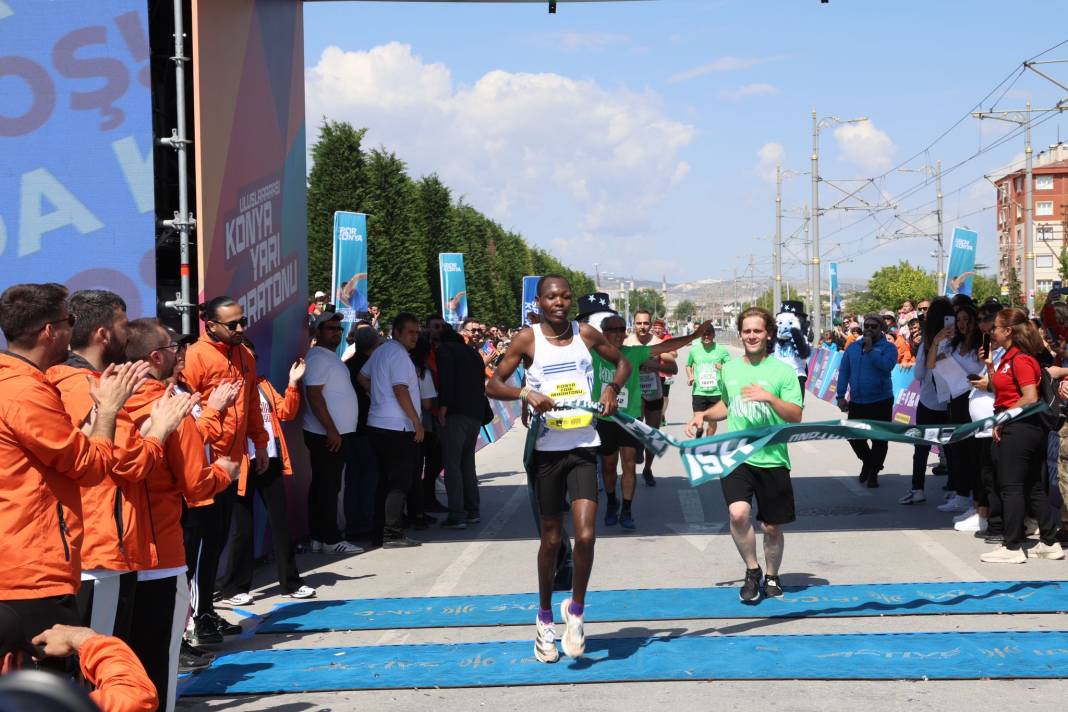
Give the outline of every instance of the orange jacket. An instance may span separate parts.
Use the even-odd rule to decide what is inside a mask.
[[[128,413],[122,409],[117,416],[114,446],[116,464],[99,484],[81,488],[84,535],[81,556],[83,570],[103,569],[127,571],[154,567],[149,544],[151,538],[148,507],[148,493],[144,480],[147,473],[163,455],[163,445],[154,438],[143,438]],[[75,355],[64,364],[52,367],[46,373],[47,378],[59,389],[65,408],[75,424],[81,424],[87,419],[94,405],[87,376],[95,379],[98,375],[82,357]]]
[[[80,668],[84,679],[96,688],[89,696],[103,712],[153,712],[158,709],[159,701],[155,687],[140,661],[128,645],[116,637],[97,635],[86,639],[78,651]]]
[[[895,340],[895,344],[898,355],[898,364],[903,367],[909,367],[915,365],[915,359],[907,339],[903,334],[898,334]]]
[[[34,599],[75,593],[80,583],[82,534],[82,509],[80,485],[89,486],[99,483],[113,464],[113,445],[109,439],[87,437],[72,422],[63,405],[59,392],[35,365],[16,356],[0,352],[0,558],[4,571],[0,581],[0,600]]]
[[[275,436],[283,468],[283,475],[293,475],[289,453],[284,434],[280,422],[293,420],[299,412],[301,400],[299,388],[287,387],[284,397],[280,395],[267,378],[262,376],[257,378],[257,386],[266,397],[268,402],[265,407],[261,399],[261,414],[265,427],[270,427]],[[245,495],[248,473],[243,471],[238,488],[238,494]]]
[[[187,417],[164,444],[165,455],[148,474],[147,482],[153,529],[153,547],[157,563],[156,568],[173,568],[185,565],[184,542],[181,520],[183,496],[190,501],[208,500],[231,484],[229,476],[220,466],[209,463],[207,447],[192,416]],[[164,395],[167,386],[158,380],[148,380],[127,402],[126,407],[138,427],[149,417],[154,402]]]

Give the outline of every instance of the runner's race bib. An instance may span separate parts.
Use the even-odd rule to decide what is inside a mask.
[[[714,364],[702,364],[698,371],[698,384],[700,389],[705,390],[711,390],[716,388],[718,384],[718,377],[717,370]]]
[[[617,395],[617,403],[620,410],[626,410],[629,402],[629,392],[627,388],[623,386]]]
[[[642,398],[646,400],[656,400],[662,397],[662,386],[658,372],[653,372],[641,371],[639,378]]]
[[[545,416],[545,427],[556,430],[567,430],[590,427],[593,421],[594,415],[587,411],[575,409],[569,410],[553,411]],[[584,383],[573,381],[559,381],[548,384],[546,395],[559,405],[567,405],[568,401],[584,400],[590,400],[590,392]]]

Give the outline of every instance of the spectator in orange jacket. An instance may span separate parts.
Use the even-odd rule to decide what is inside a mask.
[[[224,415],[222,436],[211,445],[212,458],[225,457],[241,463],[241,482],[247,475],[249,456],[247,441],[252,440],[258,474],[264,474],[269,463],[267,452],[268,439],[260,409],[254,358],[243,343],[247,320],[240,305],[231,297],[219,296],[201,306],[201,316],[204,322],[204,334],[186,350],[182,379],[192,390],[206,398],[211,390],[225,381],[241,379],[242,387],[233,406]],[[218,494],[213,501],[191,502],[184,519],[186,550],[192,582],[193,627],[187,639],[194,646],[221,643],[224,636],[241,633],[240,626],[225,620],[215,612],[213,602],[219,559],[230,525],[233,503],[238,487],[236,483],[232,487]]]
[[[187,394],[158,401],[161,411],[152,420],[151,432],[142,436],[125,408],[119,411],[116,422],[115,465],[99,484],[81,488],[84,523],[81,582],[77,601],[82,624],[102,633],[129,641],[133,596],[139,568],[152,568],[156,564],[150,546],[151,525],[145,476],[163,456],[163,442],[191,410],[195,399]],[[94,404],[89,385],[108,364],[121,364],[125,359],[128,321],[125,302],[118,294],[104,290],[82,290],[71,295],[68,305],[76,321],[71,338],[71,351],[66,361],[47,370],[47,377],[60,391],[64,406],[74,423],[83,423],[89,418]]]
[[[183,501],[204,501],[230,486],[240,468],[237,460],[223,457],[208,461],[206,444],[194,420],[195,414],[185,418],[165,444],[165,456],[147,476],[147,482],[155,535],[156,568],[138,571],[138,580],[134,603],[132,647],[144,665],[155,686],[164,709],[172,710],[174,706],[174,688],[180,661],[185,668],[201,667],[211,663],[210,656],[203,656],[181,643],[190,601],[190,589],[186,580],[187,563],[181,521]],[[142,358],[150,364],[152,377],[131,398],[127,407],[136,424],[141,424],[149,415],[155,402],[165,394],[168,387],[165,382],[172,374],[181,346],[156,319],[138,319],[128,324],[127,358]]]
[[[254,553],[253,530],[253,494],[258,493],[266,509],[273,545],[278,580],[283,596],[299,599],[315,596],[315,589],[306,585],[300,576],[296,564],[294,547],[289,534],[285,487],[283,477],[293,475],[287,444],[280,422],[293,420],[301,409],[299,384],[305,372],[304,359],[299,359],[290,367],[288,385],[283,398],[266,377],[258,377],[257,382],[264,426],[269,436],[268,447],[269,465],[263,474],[250,476],[240,484],[233,511],[235,535],[230,542],[229,574],[218,586],[226,603],[236,606],[249,605],[253,599],[250,593],[253,574]],[[244,343],[255,356],[255,348],[250,340]]]
[[[89,389],[97,408],[86,433],[69,418],[56,387],[48,382],[43,371],[65,359],[74,321],[66,304],[67,290],[60,284],[18,284],[0,294],[0,327],[8,343],[8,350],[0,355],[0,560],[5,568],[0,584],[0,599],[16,610],[31,636],[59,622],[77,625],[79,621],[74,597],[80,582],[83,529],[80,487],[98,484],[114,464],[114,440],[117,415],[132,392],[144,381],[147,364],[108,365]]]

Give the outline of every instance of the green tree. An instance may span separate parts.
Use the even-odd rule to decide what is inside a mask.
[[[971,290],[971,297],[977,304],[981,304],[987,299],[991,297],[996,297],[1000,299],[1000,286],[996,278],[988,275],[977,274],[973,276]]]
[[[361,211],[364,200],[364,172],[367,159],[360,146],[366,130],[357,130],[347,123],[323,120],[318,141],[312,147],[313,166],[308,179],[307,203],[309,283],[313,291],[321,290],[329,292],[331,287],[334,211]]]
[[[895,265],[887,266],[876,271],[869,280],[868,289],[872,299],[881,308],[896,311],[906,299],[914,304],[919,300],[931,298],[939,292],[934,275],[912,265],[906,260]]]
[[[452,207],[450,191],[435,174],[421,178],[416,184],[416,223],[426,249],[422,262],[432,302],[440,308],[440,286],[439,253],[463,251],[454,244],[451,216]]]
[[[1068,284],[1068,247],[1062,245],[1062,247],[1058,256],[1058,274],[1063,284]]]
[[[660,291],[652,288],[640,288],[634,290],[630,296],[630,304],[632,313],[640,309],[648,310],[653,316],[653,318],[664,318],[666,315],[666,307],[663,295]]]
[[[748,302],[744,304],[743,309],[755,306],[766,309],[774,313],[774,297],[772,288],[768,288],[759,296],[755,302]],[[782,300],[799,300],[802,298],[800,292],[788,285],[782,295]]]
[[[693,321],[697,313],[697,308],[695,303],[687,298],[679,302],[675,307],[673,311],[673,319],[677,322],[683,323]]]
[[[1024,305],[1021,298],[1023,293],[1022,286],[1017,272],[1014,265],[1009,269],[1007,283],[1009,306],[1017,307]]]

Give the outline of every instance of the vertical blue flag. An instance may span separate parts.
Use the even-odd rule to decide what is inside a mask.
[[[975,259],[978,236],[977,232],[958,227],[954,230],[948,266],[945,277],[944,295],[950,297],[960,294],[971,296],[973,278],[975,271]]]
[[[523,276],[523,283],[521,313],[521,318],[520,322],[521,326],[529,326],[531,323],[529,319],[529,314],[533,313],[540,314],[540,309],[537,302],[537,284],[541,276]]]
[[[337,309],[343,316],[342,340],[338,350],[339,354],[343,352],[347,344],[346,339],[354,321],[368,310],[367,253],[367,216],[361,213],[338,211],[334,214],[331,300],[335,303]]]
[[[455,326],[459,326],[468,315],[468,304],[465,280],[463,253],[439,253],[439,261],[442,313],[445,321]]]
[[[831,262],[829,265],[829,273],[830,295],[831,300],[830,309],[831,323],[835,324],[839,323],[841,310],[841,298],[839,289],[838,272],[838,263]]]

